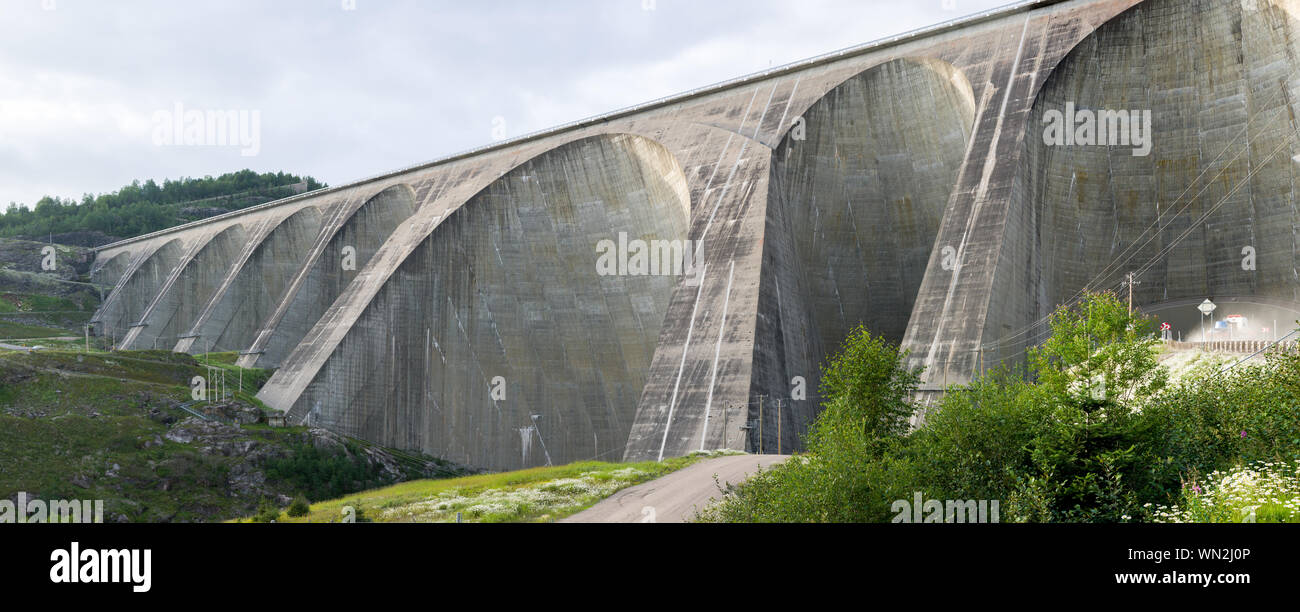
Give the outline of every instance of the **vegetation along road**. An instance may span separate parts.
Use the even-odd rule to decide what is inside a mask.
[[[747,455],[721,457],[700,462],[655,480],[622,490],[584,511],[571,516],[559,522],[617,523],[644,522],[677,523],[689,521],[712,500],[722,496],[719,485],[737,484],[756,471],[785,461],[789,455]]]

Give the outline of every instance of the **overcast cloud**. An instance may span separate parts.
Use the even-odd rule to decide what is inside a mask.
[[[593,0],[442,2],[411,0],[355,0],[355,10],[345,10],[343,0],[0,0],[0,203],[34,204],[42,195],[72,197],[115,190],[133,180],[215,175],[243,168],[309,174],[333,186],[493,142],[493,118],[502,117],[507,136],[515,136],[1006,4],[1010,0]],[[154,144],[154,112],[173,109],[178,102],[187,109],[259,111],[261,122],[259,153],[243,157],[239,147],[167,147]]]

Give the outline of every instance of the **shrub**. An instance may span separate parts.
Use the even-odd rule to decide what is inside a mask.
[[[908,450],[919,469],[919,476],[936,498],[957,499],[1005,499],[1018,487],[1032,467],[1029,449],[1039,426],[1046,418],[1046,411],[1040,402],[1033,401],[1032,388],[1019,374],[1008,370],[999,370],[964,387],[955,387],[943,396],[936,410],[931,411],[924,426],[912,435]]]
[[[909,459],[895,452],[903,442],[914,407],[908,399],[919,383],[919,373],[907,370],[904,353],[860,326],[852,332],[837,355],[824,368],[821,386],[825,409],[810,428],[808,439],[809,455],[795,457],[785,463],[760,472],[741,485],[721,487],[729,494],[726,500],[700,514],[701,520],[725,522],[851,522],[888,520],[893,499],[910,499],[914,490],[914,469]]]
[[[361,453],[343,450],[323,449],[310,444],[301,444],[294,447],[288,456],[268,460],[264,467],[268,479],[284,483],[300,491],[309,501],[320,501],[344,496],[357,491],[392,484],[392,479],[384,475],[380,469],[370,464]]]
[[[825,411],[818,418],[810,434],[809,449],[819,445],[825,450],[835,450],[841,443],[874,445],[880,440],[900,437],[907,432],[910,418],[915,409],[908,399],[920,383],[920,372],[909,371],[905,364],[906,355],[882,338],[871,334],[864,326],[858,326],[850,332],[839,353],[831,358],[823,369],[820,384],[821,396],[826,399]]]
[[[1300,462],[1286,462],[1278,463],[1261,461],[1223,471],[1211,473],[1208,477],[1189,480],[1183,489],[1178,504],[1169,506],[1155,505],[1152,509],[1155,522],[1200,522],[1204,523],[1243,522],[1300,522]]]
[[[308,515],[310,511],[310,505],[307,499],[301,495],[295,498],[285,513],[291,517],[300,517]]]
[[[263,500],[259,507],[258,511],[253,520],[259,523],[272,523],[278,521],[282,511],[276,506],[268,501]]]
[[[1187,381],[1159,397],[1144,409],[1166,433],[1166,454],[1169,472],[1176,474],[1206,473],[1229,468],[1243,462],[1292,460],[1300,457],[1300,364],[1300,355],[1269,355],[1264,365],[1238,367],[1223,373],[1215,370]]]
[[[823,411],[810,428],[808,454],[761,473],[739,486],[725,488],[729,495],[699,517],[710,521],[889,521],[891,501],[921,493],[930,500],[1002,500],[1004,521],[1115,522],[1171,519],[1217,521],[1240,511],[1239,504],[1199,494],[1210,486],[1195,477],[1252,461],[1300,461],[1300,355],[1273,355],[1261,366],[1235,368],[1225,374],[1212,367],[1170,389],[1166,370],[1158,364],[1153,321],[1131,312],[1112,294],[1088,294],[1079,306],[1058,309],[1050,318],[1051,337],[1030,353],[1027,371],[998,370],[965,385],[951,387],[918,430],[908,433],[909,399],[920,377],[904,367],[905,354],[857,327],[822,372]],[[1258,521],[1292,520],[1300,496],[1280,493],[1253,503]]]
[[[1028,373],[1005,369],[991,372],[969,384],[950,389],[924,426],[911,436],[909,450],[920,469],[921,483],[938,499],[997,499],[1007,501],[1007,519],[1015,521],[1119,521],[1138,512],[1142,501],[1166,498],[1165,483],[1148,469],[1162,447],[1152,421],[1131,408],[1163,389],[1167,375],[1157,366],[1149,321],[1129,313],[1125,304],[1109,294],[1089,294],[1076,308],[1061,308],[1050,317],[1051,338],[1031,353]]]

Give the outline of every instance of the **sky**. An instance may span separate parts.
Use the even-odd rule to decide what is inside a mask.
[[[451,2],[417,0],[0,0],[0,207],[13,202],[30,206],[46,195],[73,198],[114,191],[134,180],[213,176],[245,168],[308,175],[335,186],[490,143],[1008,4],[1011,0],[491,0]],[[244,132],[234,130],[224,144],[215,132],[185,133],[190,126],[233,112]]]

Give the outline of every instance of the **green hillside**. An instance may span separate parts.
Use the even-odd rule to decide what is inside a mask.
[[[104,499],[106,521],[214,521],[249,515],[265,503],[285,505],[295,497],[322,499],[411,479],[465,474],[467,470],[432,458],[378,448],[318,430],[267,427],[263,406],[252,396],[269,375],[269,371],[236,368],[231,354],[197,358],[163,351],[81,352],[69,349],[28,352],[0,350],[0,498],[14,499],[19,492],[45,499]],[[229,399],[192,403],[190,380],[208,373],[208,365],[223,371],[231,393]]]
[[[170,179],[160,185],[151,180],[132,183],[113,193],[84,196],[81,201],[46,196],[30,208],[11,203],[0,217],[0,342],[78,335],[112,287],[92,285],[90,274],[96,255],[92,247],[325,187],[315,179],[280,172],[258,174],[248,169],[215,177]]]
[[[164,229],[188,222],[326,187],[311,176],[302,177],[282,172],[260,174],[246,169],[213,177],[166,180],[160,185],[153,180],[135,181],[115,192],[96,196],[87,193],[80,201],[46,196],[30,207],[11,202],[0,219],[0,236],[87,246],[95,246]]]

